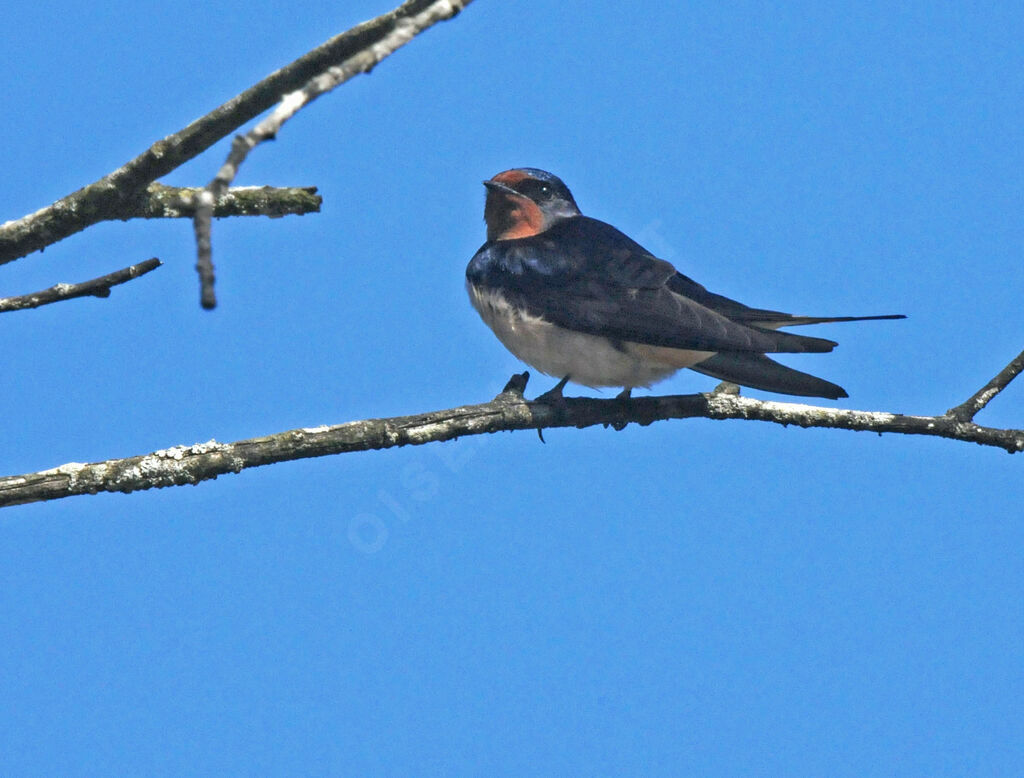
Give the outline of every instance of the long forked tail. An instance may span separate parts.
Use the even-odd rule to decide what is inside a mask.
[[[828,317],[790,316],[784,319],[776,319],[770,323],[757,321],[757,325],[770,328],[825,323],[882,320],[895,320],[908,318],[900,313],[891,315],[854,316]]]
[[[849,396],[842,387],[806,373],[782,365],[761,354],[733,352],[720,352],[690,368],[694,370],[716,378],[756,389],[790,395],[836,399]]]

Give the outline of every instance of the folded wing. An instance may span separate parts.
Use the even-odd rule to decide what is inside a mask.
[[[615,228],[586,216],[565,220],[535,237],[485,245],[471,263],[468,272],[471,282],[499,288],[510,302],[561,327],[621,341],[683,349],[748,353],[828,352],[836,345],[835,341],[774,331],[771,326],[782,313],[756,310],[714,294],[677,272],[671,264],[656,258]]]

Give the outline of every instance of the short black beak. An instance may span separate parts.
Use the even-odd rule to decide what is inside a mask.
[[[523,195],[512,188],[502,183],[491,180],[486,180],[481,183],[491,191],[499,192],[510,195],[522,197]]]

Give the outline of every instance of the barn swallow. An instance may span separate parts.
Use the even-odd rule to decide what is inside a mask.
[[[629,396],[634,387],[648,387],[685,367],[739,385],[782,394],[836,399],[849,396],[840,386],[773,361],[765,354],[829,352],[837,345],[835,341],[777,331],[782,327],[820,323],[906,318],[902,315],[821,317],[797,315],[751,307],[711,292],[607,223],[582,215],[568,187],[553,174],[532,167],[507,170],[484,182],[487,191],[484,213],[487,240],[470,261],[466,273],[470,300],[484,321],[515,356],[545,374],[561,379],[552,392],[559,395],[568,381],[592,387],[622,387],[621,396]]]

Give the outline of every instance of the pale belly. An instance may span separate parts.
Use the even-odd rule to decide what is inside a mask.
[[[481,289],[467,283],[470,300],[485,322],[509,351],[524,362],[542,372],[557,378],[568,376],[572,382],[592,387],[646,387],[671,375],[680,369],[694,365],[712,356],[714,352],[685,350],[625,342],[615,343],[607,338],[569,330],[513,308],[499,292]]]

